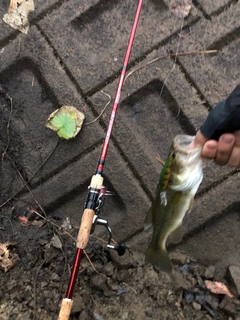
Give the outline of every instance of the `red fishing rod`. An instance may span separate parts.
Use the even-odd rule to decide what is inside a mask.
[[[120,77],[109,122],[107,131],[101,152],[97,167],[96,173],[92,176],[86,201],[84,206],[84,210],[77,239],[76,247],[77,247],[71,274],[65,298],[62,301],[61,308],[59,314],[58,320],[68,320],[69,318],[73,302],[72,298],[74,289],[83,252],[88,242],[90,233],[92,232],[96,224],[100,224],[105,226],[109,233],[109,239],[107,247],[113,249],[117,250],[119,255],[123,255],[125,251],[125,247],[123,244],[115,246],[111,244],[111,230],[106,220],[99,219],[100,210],[104,202],[104,196],[109,194],[103,185],[103,179],[102,174],[109,144],[109,142],[117,110],[119,104],[120,96],[126,73],[128,63],[140,15],[143,0],[139,0],[130,36]]]

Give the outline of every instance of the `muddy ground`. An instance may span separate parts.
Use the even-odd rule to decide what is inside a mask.
[[[240,301],[236,297],[238,293],[227,275],[223,277],[214,266],[203,266],[193,259],[177,251],[171,254],[174,265],[173,275],[169,275],[154,269],[144,263],[144,255],[133,251],[129,247],[123,257],[118,257],[117,253],[106,250],[100,239],[96,240],[92,237],[82,262],[74,294],[74,303],[70,319],[93,319],[97,320],[110,319],[127,319],[131,320],[158,319],[238,319],[236,315],[240,315]],[[64,223],[55,217],[48,217],[48,222],[41,219],[36,219],[41,226],[21,223],[17,212],[10,206],[1,210],[1,241],[10,241],[15,243],[7,248],[10,249],[9,264],[16,259],[16,263],[8,272],[1,271],[0,284],[2,289],[0,295],[1,302],[0,313],[0,320],[19,319],[42,319],[46,320],[57,319],[60,302],[65,293],[75,252],[74,242],[70,235],[76,238],[77,228],[69,228],[69,224],[64,224],[68,234],[56,226]],[[204,280],[216,280],[226,284],[235,297],[231,298],[224,294],[215,294],[206,289]]]

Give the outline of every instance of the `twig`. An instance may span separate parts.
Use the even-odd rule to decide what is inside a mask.
[[[31,210],[29,211],[34,213],[46,221],[60,230],[64,230],[62,231],[74,240],[75,243],[76,241],[76,240],[69,232],[62,228],[58,225],[42,215],[34,209],[32,208],[28,210]]]
[[[94,238],[104,243],[108,243],[108,241],[107,241],[102,238],[100,238],[91,234],[90,233],[90,237]],[[111,239],[112,243],[115,243],[113,244],[117,245],[117,242],[113,239]]]
[[[123,285],[127,286],[129,288],[136,294],[137,294],[137,291],[127,284],[128,283],[123,282]]]
[[[2,154],[2,162],[4,158],[4,156],[5,156],[10,144],[10,125],[11,119],[13,108],[12,98],[7,94],[4,95],[10,100],[10,113],[7,125],[7,143],[5,149]]]
[[[24,189],[35,176],[42,168],[50,158],[52,156],[56,149],[59,143],[60,139],[58,139],[57,142],[56,146],[54,148],[51,152],[43,162],[41,165],[36,171],[30,178],[27,182],[25,181],[24,185],[13,195],[9,198],[3,203],[0,205],[0,209],[1,208],[14,198]]]
[[[68,268],[70,273],[70,265],[68,264],[67,257],[65,253],[61,247],[61,249],[62,253],[65,259],[64,270],[63,269],[63,273],[64,275],[68,266]],[[57,312],[58,306],[61,299],[61,294],[63,286],[63,281],[62,279],[61,284],[59,290],[59,294],[58,303],[56,304],[55,313]]]
[[[13,234],[14,234],[13,226],[11,220],[11,219],[6,216],[2,215],[0,215],[1,218],[4,218],[8,220],[11,226]],[[12,208],[9,214],[9,211],[8,213],[10,216],[13,210]]]
[[[125,78],[124,83],[130,75],[131,75],[138,70],[147,66],[157,61],[170,57],[174,57],[190,55],[207,54],[216,53],[219,51],[217,50],[206,50],[204,51],[199,51],[185,52],[173,53],[169,54],[166,56],[161,56],[154,59],[142,65],[137,67],[128,73]]]
[[[45,216],[46,216],[46,212],[45,211],[34,195],[29,187],[26,183],[26,182],[23,177],[19,170],[18,170],[16,166],[12,160],[9,156],[7,152],[6,155],[13,166],[17,172],[24,184],[26,184],[26,186],[29,192],[37,205]]]
[[[165,164],[165,162],[160,156],[159,154],[156,158],[161,164],[163,167]]]
[[[87,259],[92,267],[96,273],[103,276],[108,279],[109,278],[105,275],[97,271],[97,270],[93,264],[91,260],[85,250],[83,250],[84,254],[86,255]]]
[[[84,125],[88,125],[93,123],[97,121],[102,115],[106,109],[109,104],[110,104],[111,100],[111,96],[103,91],[102,89],[101,91],[102,93],[106,95],[109,99],[109,100],[106,105],[105,105],[103,109],[97,118],[96,118],[92,121],[84,124]]]
[[[91,298],[96,307],[99,313],[100,311],[101,313],[101,306],[99,306],[99,305],[95,300],[91,294]]]
[[[6,155],[13,166],[17,172],[19,176],[27,188],[29,192],[33,198],[36,203],[44,214],[45,214],[45,211],[44,210],[37,200],[33,194],[31,190],[27,184],[25,180],[20,172],[17,168],[16,166],[8,154],[6,152]]]
[[[36,316],[36,285],[38,274],[46,260],[46,258],[41,264],[38,269],[34,278],[33,288],[34,300],[34,308],[33,312],[34,312],[33,316],[33,320],[35,320]]]

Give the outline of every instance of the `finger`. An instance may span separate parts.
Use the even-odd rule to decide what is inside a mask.
[[[240,167],[240,130],[234,133],[235,139],[235,143],[230,156],[228,162],[229,165],[236,168],[236,167]]]
[[[196,135],[193,141],[189,146],[189,149],[193,149],[198,147],[203,146],[208,139],[202,134],[200,130],[196,133]]]
[[[227,164],[234,146],[235,140],[235,136],[232,134],[224,134],[220,136],[218,143],[218,147],[217,154],[215,160],[216,163],[220,165],[224,165]]]
[[[210,140],[206,142],[203,147],[202,152],[202,156],[209,159],[214,159],[216,157],[218,149],[218,142],[215,140]]]

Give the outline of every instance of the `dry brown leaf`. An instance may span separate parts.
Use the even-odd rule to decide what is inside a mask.
[[[179,18],[183,19],[184,18],[188,16],[190,12],[191,8],[192,0],[169,0],[169,8],[172,13]]]
[[[10,246],[16,245],[16,243],[11,242],[8,242],[4,243],[0,243],[0,268],[4,270],[4,272],[6,272],[15,265],[18,259],[19,259],[18,255],[10,251],[8,248]]]
[[[34,10],[34,0],[10,0],[10,5],[8,11],[3,17],[3,21],[15,29],[17,29],[23,33],[27,34],[29,27],[28,14]]]
[[[59,237],[55,234],[54,235],[51,240],[50,242],[50,246],[51,245],[56,248],[61,249],[62,249],[62,243]]]
[[[220,282],[215,281],[205,280],[204,282],[207,288],[213,293],[220,294],[224,294],[231,298],[233,298],[233,296],[228,289],[225,284],[224,284]]]
[[[42,220],[34,220],[30,222],[32,223],[30,224],[40,227],[46,222]]]

